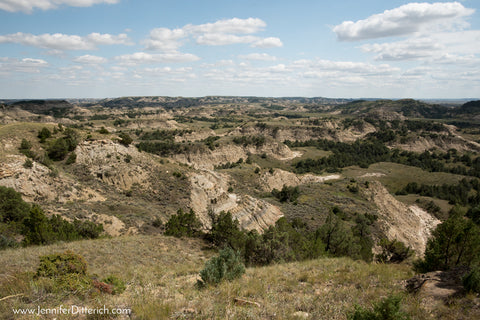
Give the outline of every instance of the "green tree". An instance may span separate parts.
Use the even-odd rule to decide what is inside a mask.
[[[420,260],[415,263],[416,269],[421,272],[426,272],[436,270],[448,270],[457,266],[468,266],[477,265],[480,261],[480,231],[478,226],[474,224],[471,220],[464,217],[460,211],[453,208],[448,219],[436,227],[427,243],[424,260]]]
[[[51,137],[52,135],[51,131],[48,128],[44,127],[39,131],[38,135],[38,139],[39,137],[41,143],[44,143],[46,140],[47,139]]]
[[[230,212],[223,211],[216,215],[212,212],[209,213],[211,220],[212,227],[206,235],[205,238],[217,246],[223,246],[227,245],[237,250],[242,250],[244,246],[244,233],[240,229],[239,225],[238,220],[234,220]]]
[[[24,227],[23,234],[25,237],[23,241],[24,245],[38,245],[51,243],[53,240],[53,231],[50,224],[48,219],[43,212],[43,210],[38,206],[33,206],[30,211],[28,216],[23,223]]]
[[[200,235],[201,233],[202,224],[201,223],[196,216],[194,211],[191,208],[190,211],[185,214],[181,208],[179,208],[176,214],[172,215],[165,225],[165,235],[180,237],[186,236],[191,237]]]
[[[119,141],[122,145],[127,146],[129,146],[133,141],[133,139],[126,133],[120,133],[119,135],[120,141]]]
[[[49,158],[55,161],[59,161],[64,159],[68,153],[69,149],[67,142],[64,138],[59,138],[55,140],[55,142],[48,148],[47,153]]]
[[[20,222],[28,216],[30,209],[30,205],[23,201],[21,194],[17,192],[13,189],[2,186],[0,186],[0,222]]]

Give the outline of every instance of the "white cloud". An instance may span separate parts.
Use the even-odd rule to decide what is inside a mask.
[[[249,60],[266,61],[273,61],[277,60],[277,58],[266,53],[250,53],[252,54],[242,55],[237,56],[241,59]]]
[[[379,43],[362,45],[361,47],[363,51],[371,53],[376,53],[375,59],[388,61],[411,60],[437,60],[441,57],[450,56],[472,56],[480,53],[480,47],[471,44],[480,42],[480,30],[471,30],[459,32],[447,32],[433,33],[428,35],[420,35],[405,40],[378,44]]]
[[[176,29],[172,30],[167,28],[156,28],[151,31],[149,39],[144,41],[147,50],[175,51],[182,45],[179,40],[186,37],[187,33],[182,29]]]
[[[107,62],[108,61],[106,58],[97,56],[89,55],[82,55],[84,56],[77,57],[72,60],[75,61],[75,62],[85,64],[102,64]]]
[[[259,39],[252,44],[253,47],[266,48],[278,47],[282,47],[283,45],[282,41],[278,38],[274,37],[269,37],[267,38]]]
[[[5,35],[0,35],[0,43],[14,43],[48,49],[59,50],[61,51],[66,50],[89,50],[96,49],[97,45],[109,45],[118,44],[127,45],[131,44],[126,34],[112,35],[108,34],[92,33],[84,37],[76,35],[68,35],[59,33],[53,34],[48,34],[36,35],[19,32],[18,33]]]
[[[238,19],[240,18],[233,18],[226,20],[220,20],[213,23],[210,23],[198,25],[186,25],[183,29],[188,32],[194,33],[209,34],[213,33],[214,34],[218,33],[229,34],[249,34],[256,33],[262,30],[266,25],[266,23],[260,19],[256,18]]]
[[[48,10],[57,8],[62,5],[72,6],[77,7],[88,7],[93,5],[102,3],[111,4],[116,4],[121,0],[0,0],[0,9],[11,12],[16,12],[21,11],[27,13],[31,13],[35,9]]]
[[[48,66],[48,63],[44,60],[40,59],[28,58],[21,59],[4,57],[0,57],[0,72],[3,73],[8,72],[6,73],[12,72],[35,73],[39,73],[41,69]]]
[[[177,52],[157,54],[151,54],[143,52],[135,52],[137,53],[123,55],[115,57],[115,60],[119,61],[120,64],[124,65],[133,66],[141,64],[156,63],[173,63],[192,62],[201,59],[195,55],[187,53],[181,53]]]
[[[231,34],[215,33],[209,33],[199,36],[197,39],[197,44],[214,46],[227,45],[243,43],[251,43],[257,40],[259,38],[252,36],[239,36]]]
[[[148,39],[143,41],[146,50],[157,50],[165,52],[176,51],[184,43],[180,40],[192,38],[200,45],[219,46],[237,44],[251,44],[252,47],[266,48],[277,47],[281,47],[283,44],[280,39],[275,37],[262,38],[251,34],[262,31],[267,24],[259,18],[249,18],[245,19],[233,18],[226,20],[221,20],[211,23],[196,25],[190,24],[178,29],[158,28],[151,31]]]
[[[448,3],[410,3],[391,10],[387,10],[380,14],[376,14],[371,16],[366,19],[357,21],[345,21],[339,25],[335,26],[333,29],[340,41],[353,41],[385,37],[408,35],[428,28],[429,29],[443,25],[450,28],[457,22],[464,23],[462,19],[465,17],[473,14],[475,10],[466,8],[460,2],[450,2]]]

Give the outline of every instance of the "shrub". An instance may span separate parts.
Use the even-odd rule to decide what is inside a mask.
[[[480,267],[476,267],[471,270],[468,274],[464,276],[462,280],[464,288],[469,292],[480,293]]]
[[[75,163],[76,161],[77,156],[75,152],[71,152],[65,163],[68,165]]]
[[[298,186],[294,187],[292,186],[288,186],[284,185],[281,191],[274,189],[272,191],[272,195],[277,198],[280,202],[288,202],[286,201],[294,202],[297,200],[300,194]]]
[[[114,295],[123,293],[125,291],[126,287],[125,282],[121,279],[114,275],[110,275],[104,279],[103,278],[103,282],[111,286],[112,287],[111,294],[115,294]]]
[[[121,140],[118,142],[121,143],[123,145],[128,147],[133,141],[133,139],[126,133],[121,133],[120,132],[119,137]]]
[[[410,319],[408,314],[400,310],[401,306],[401,302],[402,298],[397,296],[389,296],[374,305],[373,310],[366,309],[360,306],[356,306],[354,311],[347,315],[347,319],[352,320],[397,320]]]
[[[31,168],[33,167],[33,163],[31,159],[27,158],[24,163],[23,166],[23,167],[29,169],[27,168]]]
[[[245,273],[245,267],[240,258],[240,254],[235,252],[232,248],[227,247],[220,251],[219,256],[211,258],[210,260],[206,262],[205,267],[200,273],[201,280],[198,280],[198,286],[201,287],[212,284],[215,285],[219,283],[224,280],[233,280],[239,277]]]
[[[109,132],[106,128],[102,126],[101,129],[100,129],[97,131],[101,134],[109,134]]]
[[[55,141],[47,150],[49,158],[55,161],[59,161],[64,159],[68,153],[68,145],[65,139],[61,138],[59,138],[55,140]]]
[[[87,269],[87,265],[83,257],[70,251],[66,251],[63,253],[58,253],[49,255],[41,256],[40,259],[40,264],[36,272],[36,277],[46,277],[53,278],[67,275],[68,274],[77,274],[86,275]]]
[[[406,247],[403,242],[401,242],[395,239],[390,241],[390,240],[384,238],[378,243],[382,249],[382,253],[376,255],[376,259],[380,262],[385,263],[399,263],[413,256],[414,252],[410,247]]]

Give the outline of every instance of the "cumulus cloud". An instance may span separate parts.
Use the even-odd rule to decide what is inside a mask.
[[[31,13],[35,9],[48,10],[57,8],[62,5],[72,6],[77,7],[88,7],[97,4],[105,3],[108,4],[116,4],[121,0],[0,0],[0,9],[11,12],[16,12],[21,11],[27,13]]]
[[[183,29],[188,32],[195,33],[199,33],[206,34],[210,33],[237,34],[249,34],[256,33],[262,30],[266,25],[266,23],[260,19],[256,18],[238,19],[240,18],[231,18],[233,19],[221,20],[217,21],[213,23],[209,23],[198,25],[186,25]]]
[[[48,63],[44,60],[40,59],[28,58],[21,59],[4,57],[0,57],[0,72],[4,73],[12,72],[35,73],[39,73],[41,69],[48,66]]]
[[[451,25],[465,17],[473,14],[475,10],[466,8],[460,2],[450,2],[448,3],[410,3],[391,10],[387,10],[382,13],[373,15],[363,20],[355,21],[345,21],[339,25],[335,26],[333,29],[340,41],[353,41],[386,37],[408,35],[420,31],[425,28],[432,28],[432,26],[445,25]]]
[[[214,46],[227,45],[243,43],[251,43],[257,41],[257,37],[251,36],[239,36],[231,34],[215,33],[209,33],[199,36],[197,39],[197,44]]]
[[[273,61],[277,60],[277,58],[266,53],[250,53],[252,54],[242,55],[237,56],[241,59],[249,60],[266,61]]]
[[[107,62],[108,61],[106,58],[97,56],[89,55],[82,55],[84,56],[77,57],[73,59],[73,61],[78,63],[85,64],[102,64]]]
[[[115,57],[118,62],[123,65],[133,66],[141,64],[158,63],[173,63],[192,62],[201,59],[195,55],[187,53],[181,53],[177,52],[157,54],[151,54],[143,52],[135,52],[137,53],[123,55]]]
[[[5,35],[0,35],[0,43],[14,43],[41,48],[64,51],[62,50],[90,50],[95,49],[99,45],[107,45],[120,44],[127,45],[131,44],[126,34],[112,35],[108,34],[92,33],[84,37],[76,35],[68,35],[59,33],[53,34],[48,34],[36,35],[19,32],[18,33]]]
[[[382,43],[366,44],[360,47],[365,52],[377,54],[374,59],[388,61],[413,60],[435,60],[442,56],[471,56],[476,54],[480,54],[480,47],[471,44],[476,43],[480,40],[480,30],[470,30],[459,32],[447,32],[433,33],[427,36],[416,36],[405,40],[392,42]]]
[[[253,47],[266,48],[278,47],[282,47],[283,45],[282,41],[278,38],[274,37],[269,37],[267,38],[259,39],[257,40],[253,43],[252,44]]]
[[[172,30],[167,28],[158,28],[151,30],[149,39],[144,41],[147,50],[175,51],[181,46],[180,39],[185,38],[187,35],[186,31],[182,29],[176,29]]]
[[[158,28],[151,31],[148,39],[143,41],[146,50],[157,50],[166,52],[171,51],[176,51],[183,44],[181,40],[192,38],[200,45],[219,46],[237,44],[251,44],[252,47],[266,48],[277,47],[281,47],[283,44],[279,38],[273,37],[263,38],[252,35],[263,30],[267,23],[257,18],[238,19],[240,18],[231,18],[233,19],[220,20],[213,23],[209,23],[197,25],[190,24],[178,29]]]

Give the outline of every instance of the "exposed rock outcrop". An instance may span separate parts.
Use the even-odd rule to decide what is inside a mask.
[[[389,240],[397,240],[403,242],[406,246],[410,246],[418,256],[423,256],[427,242],[432,230],[440,223],[440,221],[422,209],[414,205],[409,207],[395,199],[379,181],[371,181],[367,190],[366,188],[367,197],[378,207],[379,219],[377,222],[380,229]]]
[[[260,179],[261,186],[264,191],[270,192],[274,189],[281,190],[285,184],[285,186],[297,186],[302,184],[315,183],[322,183],[326,181],[336,179],[340,179],[341,176],[337,174],[325,176],[319,176],[311,174],[297,175],[294,173],[279,169],[275,169],[273,173],[267,172],[263,173]]]
[[[191,207],[195,212],[200,220],[207,229],[212,225],[208,214],[209,210],[216,214],[222,211],[230,211],[234,219],[238,220],[241,228],[248,230],[256,230],[260,232],[272,225],[283,215],[279,208],[263,200],[257,199],[247,195],[239,195],[228,192],[228,186],[230,179],[228,175],[208,170],[203,170],[198,173],[193,174],[189,177],[192,186],[191,195]]]

